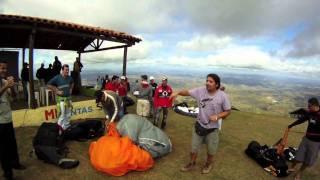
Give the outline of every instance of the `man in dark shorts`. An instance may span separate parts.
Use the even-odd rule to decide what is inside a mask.
[[[295,168],[297,164],[302,163],[302,165],[299,170],[297,170],[295,177],[295,179],[300,179],[302,175],[302,174],[307,167],[311,167],[316,162],[320,149],[320,112],[319,101],[315,98],[310,98],[308,101],[308,112],[306,116],[301,117],[297,120],[288,126],[289,129],[293,127],[294,126],[301,124],[307,121],[308,121],[308,127],[306,133],[307,134],[303,137],[298,149],[297,152],[295,160],[292,165],[291,169],[288,170],[291,171],[296,171]]]

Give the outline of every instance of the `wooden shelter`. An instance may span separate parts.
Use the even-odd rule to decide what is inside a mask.
[[[27,16],[0,14],[0,48],[23,48],[23,62],[25,58],[25,48],[29,48],[29,63],[30,69],[29,73],[30,85],[30,91],[34,92],[33,75],[33,50],[38,49],[69,50],[78,52],[79,59],[81,57],[81,53],[85,53],[122,48],[124,49],[123,60],[123,75],[126,75],[127,52],[127,48],[141,41],[141,39],[125,33],[101,28],[54,20]],[[101,46],[104,41],[108,41],[122,43],[122,45],[108,47],[102,48]],[[31,107],[35,109],[35,101],[34,94],[31,92]],[[89,50],[86,50],[89,46],[93,48]]]

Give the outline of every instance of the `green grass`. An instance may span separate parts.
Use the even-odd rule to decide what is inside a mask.
[[[69,179],[85,180],[108,179],[115,179],[119,180],[126,179],[188,179],[228,179],[250,179],[254,180],[259,179],[277,179],[266,172],[252,160],[245,155],[244,151],[251,140],[256,140],[262,144],[273,145],[282,135],[285,128],[292,120],[286,117],[267,115],[269,116],[250,113],[233,111],[231,115],[224,121],[220,138],[220,143],[218,152],[215,156],[215,161],[214,168],[208,175],[202,175],[200,172],[201,165],[204,165],[206,153],[204,145],[198,159],[197,167],[194,171],[185,173],[179,171],[180,167],[188,162],[191,142],[191,131],[194,119],[180,115],[170,111],[166,132],[169,136],[173,144],[173,151],[166,156],[157,160],[153,168],[144,172],[130,172],[122,177],[113,177],[96,171],[92,167],[88,158],[88,149],[90,142],[69,142],[68,146],[71,152],[68,157],[80,160],[80,164],[77,168],[69,170],[64,170],[49,164],[46,164],[34,158],[29,157],[29,152],[32,148],[32,138],[35,134],[37,127],[24,127],[16,129],[16,134],[22,163],[27,166],[27,170],[23,171],[15,171],[15,175],[20,179],[34,179],[49,180],[54,179],[58,180]],[[298,126],[293,129],[289,136],[289,145],[293,146],[297,146],[304,134],[305,126]],[[307,170],[304,177],[306,179],[316,179],[320,177],[320,164],[318,160],[315,166]],[[133,113],[135,109],[131,108],[128,110]],[[292,179],[292,175],[288,177],[283,179]]]

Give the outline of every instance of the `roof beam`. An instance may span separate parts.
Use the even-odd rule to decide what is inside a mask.
[[[130,45],[119,45],[121,46],[116,46],[104,48],[99,49],[95,50],[85,50],[79,52],[81,53],[86,53],[99,51],[108,50],[114,49],[125,48],[132,46]]]

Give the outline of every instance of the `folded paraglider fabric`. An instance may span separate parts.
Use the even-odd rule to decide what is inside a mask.
[[[146,151],[142,149],[135,145],[129,137],[121,137],[116,128],[116,124],[112,123],[108,125],[108,134],[100,138],[95,142],[91,143],[89,150],[89,154],[91,163],[96,170],[115,176],[121,176],[132,170],[140,171],[144,171],[149,169],[153,166],[154,162],[151,155]]]

